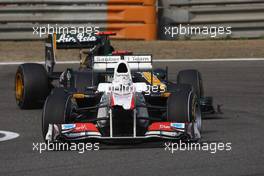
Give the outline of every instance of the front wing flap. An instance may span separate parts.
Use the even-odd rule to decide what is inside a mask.
[[[49,124],[48,131],[46,135],[46,140],[51,142],[66,141],[72,141],[89,139],[100,140],[106,140],[139,139],[154,139],[177,140],[197,140],[201,138],[199,131],[194,123],[185,123],[163,122],[153,122],[148,128],[144,136],[125,136],[119,137],[111,136],[113,137],[103,136],[100,132],[96,125],[92,123],[82,123],[60,124]]]

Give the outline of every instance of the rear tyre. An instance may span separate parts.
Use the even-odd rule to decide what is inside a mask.
[[[201,111],[196,94],[192,91],[190,85],[179,85],[175,86],[175,90],[171,94],[168,99],[167,104],[167,120],[171,122],[186,123],[186,122],[191,123],[193,123],[192,122],[197,124],[198,130],[201,130],[202,126],[201,117]]]
[[[190,84],[192,86],[194,91],[198,98],[199,98],[204,96],[204,92],[203,88],[202,79],[200,72],[196,70],[183,70],[179,72],[177,76],[177,83],[180,84]]]
[[[21,64],[18,68],[15,77],[15,96],[17,104],[21,109],[41,108],[46,98],[49,94],[51,89],[51,85],[46,71],[43,65],[32,63],[28,63],[26,64]]]
[[[66,92],[65,92],[63,88],[55,88],[46,100],[43,111],[42,116],[42,131],[44,140],[47,133],[49,124],[61,124],[68,123],[70,118],[72,108],[71,99],[71,95],[70,95]]]

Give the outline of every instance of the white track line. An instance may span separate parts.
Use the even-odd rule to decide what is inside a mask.
[[[35,63],[44,64],[44,61],[40,62],[28,61],[24,61],[26,62],[0,62],[0,65],[19,65],[25,63]],[[57,61],[56,64],[77,64],[81,62],[78,61]]]
[[[0,142],[9,140],[19,137],[19,134],[14,132],[8,131],[0,131],[0,133],[4,135],[3,137],[0,137]]]
[[[220,62],[237,61],[264,61],[264,58],[216,58],[214,59],[154,59],[153,62]],[[0,62],[0,65],[17,65],[25,63],[37,63],[44,64],[44,62],[38,62],[30,61],[26,62],[26,61],[24,62]],[[58,61],[57,64],[77,64],[80,62],[78,61]]]
[[[212,59],[154,59],[154,62],[218,62],[235,61],[264,61],[264,58],[214,58]]]

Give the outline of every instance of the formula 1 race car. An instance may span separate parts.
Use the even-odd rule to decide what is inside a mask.
[[[100,140],[134,140],[153,139],[157,138],[174,140],[178,139],[187,140],[198,140],[201,136],[200,132],[202,123],[201,99],[202,91],[201,76],[199,72],[195,70],[189,70],[181,71],[178,75],[178,84],[170,82],[164,78],[164,80],[160,80],[157,75],[152,73],[152,60],[151,55],[128,55],[123,53],[118,55],[104,56],[93,56],[92,74],[104,74],[106,78],[104,81],[93,85],[87,85],[86,90],[79,92],[73,87],[67,87],[56,88],[47,99],[43,111],[43,135],[45,139],[52,142],[57,141],[70,141],[87,139]],[[67,77],[72,77],[70,72]],[[206,104],[207,108],[212,105]]]
[[[83,46],[90,45],[86,48],[97,46],[101,52],[97,49],[89,55],[88,63],[82,64],[77,72],[70,68],[61,73],[54,72],[55,58],[52,53],[54,46],[59,44],[53,39],[46,43],[46,70],[42,67],[26,69],[25,65],[19,66],[16,76],[16,99],[20,108],[26,108],[31,107],[36,103],[40,103],[45,101],[42,118],[42,131],[44,139],[51,142],[62,141],[91,140],[125,140],[168,139],[197,140],[201,138],[202,120],[202,115],[209,113],[214,113],[211,97],[204,97],[201,74],[196,70],[184,70],[179,72],[177,76],[177,83],[168,80],[168,69],[152,69],[152,55],[134,55],[133,53],[125,51],[114,51],[107,37],[109,33],[95,36],[100,42],[91,43],[91,40],[85,44],[78,42],[75,37],[67,44],[63,43],[64,48],[70,48],[74,46]],[[52,81],[59,79],[58,85],[52,84]],[[28,76],[32,79],[28,81]],[[31,77],[28,75],[36,75]]]
[[[83,69],[89,68],[90,66],[91,59],[93,55],[107,55],[112,53],[114,49],[110,42],[109,37],[111,35],[116,35],[111,32],[99,32],[97,33],[80,33],[75,35],[73,34],[53,34],[48,36],[45,43],[45,65],[33,63],[27,63],[19,65],[16,73],[15,80],[15,95],[18,106],[22,109],[42,108],[45,101],[47,97],[55,86],[52,81],[60,79],[62,72],[54,72],[54,67],[56,60],[56,49],[80,49],[80,67],[78,71],[75,71],[75,83],[77,88],[81,88],[83,84],[89,84],[89,80],[83,79],[85,75]]]

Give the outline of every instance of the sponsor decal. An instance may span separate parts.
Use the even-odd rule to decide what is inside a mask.
[[[148,131],[160,131],[173,132],[177,131],[184,132],[185,130],[185,123],[179,123],[163,122],[155,122],[153,123],[148,127]],[[178,135],[178,133],[175,133],[175,135]]]
[[[177,137],[181,135],[182,133],[174,131],[149,131],[144,134],[147,136],[155,135],[154,136],[156,135],[161,136],[173,137]]]
[[[75,128],[75,124],[62,124],[61,126],[62,130],[67,130]]]
[[[170,122],[156,122],[154,123],[153,123],[149,126],[148,131],[174,131],[171,129]]]
[[[112,63],[119,62],[121,60],[121,56],[94,56],[94,62],[105,63],[109,63],[114,62]]]
[[[66,43],[75,42],[73,43],[80,42],[92,42],[97,40],[98,39],[94,36],[88,33],[79,33],[75,36],[68,34],[61,34],[57,40],[57,43]]]
[[[177,132],[173,132],[163,131],[162,130],[161,135],[167,136],[176,137],[180,135],[181,134]]]
[[[90,123],[76,123],[75,126],[76,124],[74,131],[72,132],[85,132],[89,131],[98,132],[98,130],[94,124]]]
[[[151,62],[152,58],[152,56],[150,55],[145,55],[139,56],[133,55],[131,56],[124,56],[124,60],[126,60],[128,62]]]
[[[160,129],[170,129],[171,127],[169,125],[161,124],[159,128]]]
[[[184,129],[185,127],[185,123],[172,123],[169,125],[173,128],[175,128]]]
[[[130,55],[126,55],[125,57],[124,55],[124,60],[128,62],[128,63],[130,62],[134,62],[147,63],[151,62],[152,59],[150,55],[144,56]],[[121,60],[121,56],[95,56],[94,58],[94,62],[104,62],[102,63],[109,62],[119,62]]]
[[[86,135],[85,132],[82,132],[78,133],[70,133],[64,135],[67,137],[72,138],[81,137]]]
[[[87,131],[88,129],[87,125],[83,124],[76,124],[75,130],[73,131],[77,132],[78,130],[78,132]]]

